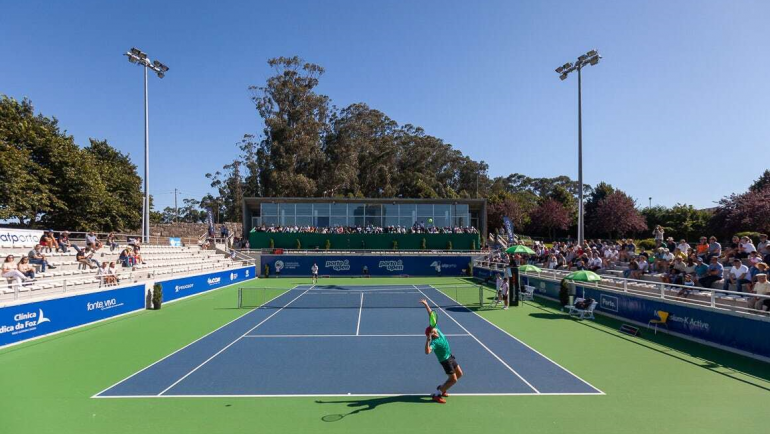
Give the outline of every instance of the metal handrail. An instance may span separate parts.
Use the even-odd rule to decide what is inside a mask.
[[[734,297],[755,297],[765,299],[770,299],[770,295],[764,295],[747,292],[742,292],[694,286],[688,286],[677,284],[624,278],[613,276],[599,282],[583,282],[582,286],[599,288],[612,291],[630,293],[638,295],[653,296],[663,299],[671,300],[719,309],[753,314],[757,314],[757,310],[746,307],[720,302],[723,298],[717,294],[726,294]],[[541,272],[521,272],[521,276],[529,276],[548,279],[554,281],[560,281],[571,271],[561,270],[545,269]],[[705,297],[697,293],[690,297],[681,297],[671,294],[667,294],[666,290],[682,291],[681,290],[704,292],[708,294],[705,300],[699,297]],[[505,271],[506,264],[493,263],[487,266],[483,265],[484,261],[477,261],[473,266],[498,271]],[[620,287],[607,285],[606,282],[612,282],[621,285]],[[652,293],[651,289],[658,289]]]
[[[324,254],[374,254],[401,255],[405,254],[410,255],[414,254],[427,255],[439,255],[456,256],[479,255],[484,253],[479,250],[444,250],[400,249],[396,250],[380,249],[308,249],[265,248],[261,249],[238,249],[239,251],[256,254],[276,254],[275,251],[279,250],[283,252],[282,254],[297,254],[302,255],[309,254],[313,255]]]

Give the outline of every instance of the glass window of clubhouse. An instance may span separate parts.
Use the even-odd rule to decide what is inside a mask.
[[[362,202],[358,200],[354,202],[342,199],[333,201],[326,200],[284,201],[278,198],[271,200],[264,198],[245,198],[244,203],[245,222],[250,222],[252,227],[270,226],[361,227],[369,226],[384,227],[394,226],[411,227],[416,223],[438,227],[465,227],[472,226],[482,231],[482,223],[479,218],[485,208],[485,201],[481,199],[476,200],[448,201],[441,203],[432,201],[428,203],[415,200],[371,200]]]

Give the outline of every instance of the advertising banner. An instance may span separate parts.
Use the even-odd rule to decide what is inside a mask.
[[[145,308],[144,284],[134,286],[25,304],[0,308],[0,347],[6,345],[112,317],[118,315]]]
[[[186,297],[221,287],[255,278],[255,266],[227,270],[204,275],[186,277],[157,282],[162,285],[163,291],[163,301],[169,301]]]
[[[43,234],[43,230],[28,230],[22,229],[0,228],[0,245],[14,247],[33,247],[39,243],[40,238]]]
[[[668,312],[667,328],[673,332],[770,358],[770,321],[728,313],[671,302],[592,287],[576,285],[577,297],[589,297],[598,301],[597,311],[628,319],[645,325],[650,320],[655,318],[658,310]],[[535,293],[558,299],[559,283],[531,277],[522,278],[535,288]]]
[[[178,247],[182,247],[182,245],[181,238],[169,238],[169,245],[171,246]]]
[[[266,263],[270,268],[270,276],[310,276],[311,268],[315,262],[318,266],[320,275],[340,276],[358,276],[366,274],[375,276],[394,275],[433,276],[441,275],[448,276],[460,276],[466,274],[472,260],[472,256],[391,256],[329,255],[307,256],[272,255],[262,255],[262,268]]]

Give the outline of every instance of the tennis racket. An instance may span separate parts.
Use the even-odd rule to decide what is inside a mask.
[[[429,323],[432,328],[435,328],[437,324],[437,312],[432,310],[429,315]]]

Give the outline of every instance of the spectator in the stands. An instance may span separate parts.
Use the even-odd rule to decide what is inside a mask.
[[[750,290],[757,281],[756,275],[761,274],[766,274],[768,269],[768,265],[763,262],[759,262],[754,264],[749,267],[749,280],[752,282],[749,286]]]
[[[550,254],[548,258],[547,264],[546,264],[548,269],[554,269],[558,268],[558,261],[555,255],[554,254]]]
[[[656,247],[660,247],[662,245],[664,238],[664,230],[661,225],[657,225],[654,230],[653,233],[654,238],[656,245]]]
[[[762,258],[759,254],[759,252],[755,250],[755,251],[751,252],[748,257],[747,259],[749,263],[748,265],[751,266],[755,265],[761,262],[762,262]]]
[[[694,273],[694,280],[697,285],[700,279],[707,276],[709,267],[699,255],[696,259],[696,263]]]
[[[51,269],[55,269],[56,267],[49,264],[46,258],[42,253],[42,246],[38,244],[28,253],[29,261],[32,264],[41,265],[41,272],[45,274],[47,266],[51,268]]]
[[[682,288],[677,295],[680,297],[687,298],[690,294],[692,290],[690,288],[695,286],[694,279],[693,281],[693,276],[690,274],[685,274],[683,282],[683,285],[687,288]]]
[[[685,256],[686,257],[689,253],[689,252],[692,247],[687,243],[685,239],[681,239],[677,247]]]
[[[99,287],[106,286],[107,284],[106,276],[108,272],[108,264],[105,260],[97,270],[97,279],[99,279]]]
[[[89,247],[85,247],[85,248],[77,252],[76,257],[76,261],[84,267],[86,266],[92,269],[100,266],[97,260],[93,259],[93,253]]]
[[[58,244],[53,234],[53,230],[49,230],[44,232],[40,238],[39,243],[46,251],[46,253],[50,253],[58,251]]]
[[[110,232],[107,237],[106,241],[110,248],[110,252],[112,252],[119,247],[119,245],[117,241],[117,237],[115,236],[114,232]]]
[[[636,260],[632,259],[629,261],[629,265],[627,269],[623,271],[623,277],[627,279],[634,278],[639,278],[635,277],[635,273],[638,276],[638,272],[639,268],[637,263]]]
[[[666,243],[665,247],[671,252],[673,252],[676,248],[676,244],[673,238],[674,237],[668,237],[666,241]]]
[[[706,288],[711,288],[714,283],[719,281],[723,279],[724,267],[719,261],[717,256],[712,256],[710,260],[707,271],[707,275],[699,279],[698,283],[702,286]]]
[[[224,224],[220,226],[220,234],[221,238],[228,238],[229,236],[229,230],[226,225],[224,225]]]
[[[120,253],[118,260],[122,265],[124,267],[133,267],[135,264],[135,259],[133,255],[133,249],[126,248]]]
[[[58,243],[59,248],[63,253],[67,253],[70,247],[76,250],[76,251],[80,251],[80,248],[76,245],[71,243],[69,239],[69,231],[64,231],[59,234]]]
[[[751,253],[757,251],[756,247],[754,245],[752,240],[749,237],[745,236],[740,239],[740,250],[737,257],[742,258],[748,258]]]
[[[587,268],[592,271],[596,272],[602,269],[603,264],[602,260],[599,256],[598,252],[592,252],[589,257],[588,263],[587,264]]]
[[[731,284],[735,285],[736,287],[735,291],[742,292],[742,285],[751,283],[749,276],[749,270],[747,266],[743,264],[740,259],[737,258],[733,260],[733,266],[729,270],[723,284],[723,290],[728,291]]]
[[[703,260],[706,262],[711,263],[711,257],[720,257],[722,253],[722,247],[715,236],[710,236],[709,241],[708,256]]]
[[[676,257],[673,262],[673,265],[669,269],[668,273],[662,276],[661,280],[665,283],[680,284],[683,282],[683,277],[686,266],[681,257]]]
[[[92,231],[86,235],[86,245],[90,244],[93,251],[95,252],[102,248],[102,244],[99,240],[96,234]]]
[[[109,265],[108,271],[109,275],[117,286],[118,282],[119,284],[119,279],[117,270],[115,262],[110,262]]]
[[[650,273],[650,267],[648,259],[647,261],[647,256],[640,255],[635,259],[637,259],[638,271],[638,279],[641,279],[643,274],[648,273]]]
[[[727,260],[726,264],[732,261],[733,258],[739,257],[740,249],[740,238],[737,236],[733,236],[731,240],[726,249],[724,249],[724,256]]]
[[[659,247],[656,252],[654,258],[655,258],[654,265],[654,271],[661,273],[666,273],[668,270],[668,262],[666,254],[666,247]]]
[[[687,258],[687,254],[686,252],[681,250],[677,247],[673,252],[672,255],[675,260],[677,257],[683,259],[681,260],[685,260]]]
[[[768,238],[767,234],[760,234],[759,237],[760,241],[757,245],[756,248],[760,256],[764,257],[770,254],[770,242]]]
[[[770,295],[770,283],[767,279],[767,274],[761,273],[756,276],[757,277],[757,281],[752,290],[753,293],[760,295]],[[758,310],[763,310],[764,302],[769,299],[758,297],[751,297],[748,302],[749,307]]]
[[[21,286],[22,282],[33,280],[26,276],[17,269],[17,264],[15,264],[13,255],[8,255],[5,260],[2,266],[2,276],[10,281],[13,280],[13,282],[17,287]]]
[[[29,262],[29,258],[25,256],[22,256],[17,266],[17,269],[28,278],[33,279],[35,278],[35,269]]]
[[[709,247],[707,238],[705,237],[700,237],[699,243],[696,246],[696,252],[697,256],[703,258],[705,261],[707,254],[708,256],[708,251]]]
[[[135,244],[133,248],[133,255],[135,259],[135,263],[138,264],[145,264],[140,253],[141,247],[139,244]]]

